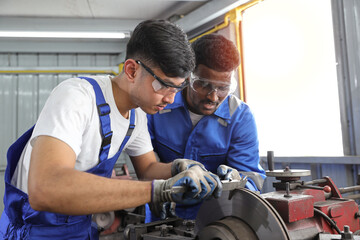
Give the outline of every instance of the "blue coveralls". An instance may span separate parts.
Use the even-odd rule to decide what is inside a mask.
[[[79,239],[98,239],[98,231],[95,225],[91,220],[91,215],[79,216],[72,216],[54,213],[33,210],[29,203],[27,194],[11,185],[11,180],[22,152],[26,144],[30,138],[34,127],[32,127],[13,144],[9,149],[7,155],[8,163],[5,175],[5,189],[4,202],[5,208],[0,220],[0,239],[34,239],[38,240]],[[112,134],[109,115],[110,111],[110,107],[105,101],[102,91],[98,84],[93,78],[81,77],[91,83],[94,88],[101,126],[101,133],[103,138],[99,156],[99,164],[86,172],[105,177],[110,177],[114,166],[123,148],[130,137],[131,133],[135,126],[135,109],[132,110],[130,116],[130,126],[118,152],[112,158],[108,158]]]
[[[148,115],[148,126],[154,149],[162,162],[170,162],[178,158],[185,158],[195,160],[202,163],[208,171],[216,173],[219,165],[224,164],[241,171],[258,173],[262,181],[265,177],[265,172],[259,163],[258,141],[255,120],[247,104],[232,95],[228,96],[213,114],[205,116],[193,127],[183,94],[180,91],[175,97],[174,102],[155,115]],[[195,219],[200,205],[191,207],[187,206],[183,207],[177,204],[176,211],[177,216],[187,219]],[[258,191],[256,184],[249,178],[246,187],[252,190]],[[147,211],[146,222],[150,221],[149,215],[150,211]],[[157,219],[152,216],[152,220]]]

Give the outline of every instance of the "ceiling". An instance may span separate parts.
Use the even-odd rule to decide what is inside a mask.
[[[137,1],[115,0],[60,0],[54,1],[34,0],[30,1],[26,0],[1,0],[0,16],[45,17],[83,18],[99,18],[132,20],[139,19],[144,19],[162,17],[168,17],[174,13],[184,14],[209,1],[203,0],[187,1],[143,0]]]
[[[11,0],[0,0],[0,31],[83,31],[87,32],[92,31],[98,32],[113,31],[113,32],[124,31],[131,32],[138,23],[147,19],[168,19],[176,23],[186,31],[190,36],[205,30],[211,25],[217,24],[222,21],[223,15],[232,9],[249,1],[247,0],[194,0],[190,1],[162,0],[140,0],[138,1],[112,0]],[[70,39],[0,38],[0,52],[59,52],[116,53],[120,54],[124,51],[127,40],[92,39],[88,40]]]

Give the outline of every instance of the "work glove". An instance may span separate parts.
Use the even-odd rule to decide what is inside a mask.
[[[248,174],[250,173],[251,175],[251,172],[246,172],[239,173],[239,171],[226,165],[220,165],[217,170],[217,174],[221,180],[239,180],[246,181],[246,183],[244,187],[250,190],[255,191],[259,191],[256,184],[254,183],[252,179],[248,177]]]
[[[157,202],[152,202],[148,204],[150,208],[152,212],[152,213],[161,219],[165,219],[169,217],[176,217],[175,210],[176,206],[175,202],[163,202],[155,203]],[[205,167],[200,163],[196,161],[188,159],[176,159],[172,162],[171,169],[171,174],[173,177],[182,172],[194,166],[199,166],[203,169],[205,169]],[[186,190],[184,186],[184,193],[185,191]]]
[[[226,165],[220,165],[217,169],[217,175],[219,176],[221,180],[241,180],[242,178],[238,171],[238,170],[235,169]]]
[[[154,215],[162,220],[169,218],[177,217],[176,214],[175,210],[176,206],[176,203],[172,202],[158,203],[154,203],[152,202],[148,204],[150,208],[152,214],[154,214]]]
[[[197,164],[187,164],[186,170],[183,170],[178,174],[167,180],[153,180],[152,185],[152,200],[149,206],[153,214],[162,219],[164,219],[169,216],[175,216],[174,209],[176,203],[187,205],[191,205],[199,203],[203,200],[213,196],[217,198],[221,195],[222,185],[218,176],[208,171],[197,162],[190,160],[188,160]],[[180,164],[180,169],[184,169],[184,164]],[[171,205],[166,204],[172,202]],[[172,205],[172,208],[168,207]]]
[[[175,159],[172,163],[171,168],[171,172],[172,176],[174,176],[181,172],[186,170],[193,166],[198,165],[205,169],[204,165],[201,163],[193,160],[187,159]]]
[[[199,203],[203,200],[208,198],[212,195],[217,198],[221,195],[222,185],[218,176],[208,171],[204,168],[199,165],[195,165],[182,172],[167,180],[153,180],[152,185],[152,201],[150,207],[152,204],[152,211],[154,208],[161,209],[164,202],[173,202],[185,205],[191,205]]]

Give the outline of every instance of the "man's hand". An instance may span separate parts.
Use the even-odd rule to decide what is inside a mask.
[[[199,162],[193,160],[187,159],[175,159],[172,163],[171,168],[171,172],[172,176],[174,176],[181,172],[186,170],[195,165],[198,165],[205,169],[205,167]]]
[[[220,165],[217,170],[217,174],[220,178],[222,180],[240,180],[242,179],[238,171],[237,170],[226,165]]]
[[[162,220],[169,218],[177,217],[175,211],[176,203],[172,202],[158,203],[149,202],[151,203],[148,204],[151,211],[154,215]]]
[[[188,205],[194,204],[198,203],[212,195],[218,198],[221,194],[222,186],[219,177],[215,175],[198,165],[196,165],[191,167],[187,170],[181,172],[175,176],[167,180],[154,180],[152,183],[152,202],[155,203],[173,202]],[[185,191],[173,191],[177,187],[181,187],[185,189]]]

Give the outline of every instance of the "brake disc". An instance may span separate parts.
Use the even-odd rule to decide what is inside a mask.
[[[222,194],[221,198],[208,200],[203,203],[198,213],[196,220],[195,232],[200,240],[205,239],[209,240],[213,239],[222,240],[227,240],[250,239],[248,240],[265,239],[290,240],[290,237],[285,224],[276,210],[272,207],[270,203],[264,199],[258,194],[246,189],[235,189],[237,190],[230,191],[229,194]]]
[[[237,239],[246,240],[258,240],[258,239],[254,231],[245,222],[240,219],[233,217],[225,217],[224,219],[211,223],[205,227],[199,232],[198,237],[199,240],[239,240]]]

